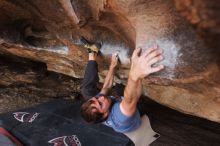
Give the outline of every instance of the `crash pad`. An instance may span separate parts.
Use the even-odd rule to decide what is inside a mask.
[[[13,112],[5,113],[0,115],[1,126],[5,128],[16,137],[25,145],[38,146],[52,146],[57,145],[78,146],[104,146],[134,146],[133,142],[126,136],[123,134],[115,132],[114,130],[102,124],[89,125],[89,124],[84,122],[80,115],[80,105],[83,103],[80,101],[74,101],[68,100],[60,99],[38,105],[34,107],[22,109]]]

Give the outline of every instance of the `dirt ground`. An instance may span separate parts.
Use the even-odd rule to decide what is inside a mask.
[[[28,107],[57,98],[66,98],[73,99],[79,97],[80,80],[56,73],[47,71],[46,66],[44,63],[37,62],[22,58],[17,57],[5,56],[0,55],[0,109],[0,113],[16,110],[16,109]]]

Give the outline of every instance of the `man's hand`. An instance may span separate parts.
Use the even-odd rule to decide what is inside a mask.
[[[119,54],[116,53],[112,54],[111,63],[109,68],[112,69],[116,68],[116,67],[118,63],[118,55]]]
[[[161,54],[162,54],[162,50],[156,46],[154,47],[149,49],[142,53],[140,48],[135,49],[132,56],[131,61],[131,67],[130,71],[129,76],[132,80],[136,81],[140,79],[142,79],[146,77],[150,74],[156,72],[157,72],[164,68],[164,66],[163,65],[153,66],[152,65],[162,60],[163,58]]]

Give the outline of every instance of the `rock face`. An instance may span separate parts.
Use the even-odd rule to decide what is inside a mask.
[[[53,72],[47,71],[46,65],[40,62],[36,62],[28,59],[10,55],[9,56],[5,55],[0,55],[0,106],[0,113],[5,113],[10,111],[14,111],[19,109],[32,106],[53,100],[57,98],[62,98],[74,100],[75,99],[80,98],[79,92],[80,84],[80,79],[73,78],[65,75]]]
[[[118,52],[121,64],[117,73],[118,78],[120,78],[125,85],[130,63],[130,57],[135,47],[142,47],[144,50],[156,44],[163,49],[165,58],[162,62],[166,67],[164,70],[145,79],[143,83],[144,87],[144,93],[154,100],[177,110],[190,114],[209,119],[213,121],[220,122],[220,88],[219,51],[216,46],[206,46],[207,41],[203,41],[198,34],[204,34],[203,30],[199,29],[200,24],[209,30],[220,34],[219,29],[208,29],[218,26],[213,24],[216,20],[210,21],[211,27],[204,24],[199,15],[196,17],[200,4],[205,4],[209,1],[203,0],[198,1],[188,0],[175,1],[173,0],[75,0],[50,0],[46,1],[40,0],[31,1],[25,0],[2,0],[0,3],[0,50],[1,54],[11,54],[44,62],[47,64],[47,69],[53,71],[61,73],[78,78],[82,78],[88,55],[80,40],[81,35],[92,42],[101,44],[101,53],[98,59],[100,70],[100,74],[103,78],[109,63],[110,55],[114,52]],[[206,10],[220,8],[213,1],[213,6],[207,7]],[[196,30],[185,20],[189,20],[197,29]],[[207,15],[203,20],[209,20]]]

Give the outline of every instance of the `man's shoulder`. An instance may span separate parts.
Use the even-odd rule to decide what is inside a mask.
[[[126,132],[131,131],[135,129],[140,126],[141,120],[140,115],[137,109],[136,113],[132,116],[130,117],[123,114],[120,109],[120,102],[117,102],[113,104],[111,111],[106,121],[105,120],[105,125],[106,125],[113,128],[115,131],[120,132]]]

